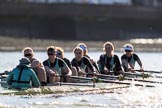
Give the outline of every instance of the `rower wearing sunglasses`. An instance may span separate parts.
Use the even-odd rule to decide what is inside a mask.
[[[122,65],[124,69],[125,72],[130,72],[128,71],[134,72],[135,64],[136,61],[140,67],[140,70],[143,71],[143,68],[142,63],[140,59],[137,54],[134,53],[134,49],[133,45],[129,44],[125,44],[124,47],[125,54],[122,55],[121,58]]]
[[[69,78],[69,75],[70,77],[72,73],[70,69],[65,62],[65,61],[60,58],[56,57],[57,51],[55,46],[49,46],[48,48],[47,46],[47,51],[48,59],[43,62],[43,64],[45,67],[45,69],[47,73],[47,82],[50,83],[64,81],[64,82],[68,82]],[[65,79],[67,80],[64,80]]]
[[[41,86],[45,86],[47,84],[46,81],[47,81],[45,69],[41,61],[38,59],[34,57],[34,52],[32,48],[30,47],[25,47],[22,51],[24,55],[24,57],[26,57],[30,60],[32,69],[34,70],[41,84]]]
[[[73,77],[74,76],[76,76],[77,75],[75,67],[72,66],[70,60],[68,58],[64,57],[64,52],[63,48],[59,47],[56,47],[57,52],[56,57],[60,58],[65,61],[65,62],[70,69],[71,69]]]
[[[72,65],[71,67],[71,63],[69,59],[65,57],[64,56],[64,50],[60,47],[56,47],[57,52],[56,53],[56,57],[63,59],[66,63],[71,70]]]

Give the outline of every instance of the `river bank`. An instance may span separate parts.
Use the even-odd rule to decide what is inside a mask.
[[[31,47],[36,51],[45,51],[47,46],[48,46],[52,45],[59,46],[65,49],[65,51],[72,51],[72,50],[77,44],[81,42],[85,43],[88,47],[89,51],[102,51],[102,48],[103,44],[107,41],[69,41],[57,40],[39,39],[22,38],[18,38],[4,37],[0,36],[0,51],[20,51],[25,47]],[[120,40],[115,40],[109,41],[113,43],[115,47],[115,51],[120,52],[118,51],[122,51],[122,48],[124,44],[129,43],[133,44],[134,47],[136,52],[162,52],[162,40],[160,39],[134,39],[130,40],[126,40],[118,41]]]

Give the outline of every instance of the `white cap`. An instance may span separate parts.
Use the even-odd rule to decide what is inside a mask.
[[[129,44],[125,44],[124,46],[124,50],[128,50],[133,51],[134,49],[133,45]]]

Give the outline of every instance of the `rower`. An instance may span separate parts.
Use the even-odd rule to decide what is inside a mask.
[[[84,76],[84,77],[89,74],[89,75],[93,75],[92,76],[96,74],[96,72],[92,64],[88,58],[84,56],[83,57],[83,52],[82,48],[78,47],[75,47],[73,50],[73,51],[75,55],[76,56],[72,59],[71,63],[73,67],[74,66],[75,67],[78,74],[78,76]],[[91,73],[87,73],[85,70],[87,66],[91,71],[89,72]]]
[[[63,48],[57,46],[56,49],[57,52],[56,57],[61,58],[67,65],[72,72],[72,75],[75,76],[77,75],[76,70],[77,69],[73,66],[71,64],[70,60],[68,58],[64,57],[64,52]],[[66,79],[62,79],[63,82],[66,82]],[[69,82],[75,82],[71,80],[73,79],[70,79]]]
[[[107,42],[103,44],[103,51],[106,53],[101,55],[100,56],[98,63],[98,64],[101,74],[111,74],[112,71],[114,75],[118,75],[123,73],[120,63],[119,58],[115,53],[114,55],[114,45],[110,42],[107,41]]]
[[[83,51],[83,56],[87,57],[93,65],[94,68],[97,73],[99,73],[99,69],[97,64],[95,60],[91,57],[88,55],[88,51],[87,46],[85,43],[79,43],[77,46],[81,48]],[[91,71],[88,67],[84,70],[88,73],[90,71]]]
[[[39,59],[34,57],[34,52],[32,48],[30,47],[25,47],[22,51],[24,55],[24,57],[26,57],[30,60],[32,69],[34,70],[41,84],[41,86],[43,86],[48,85],[46,83],[47,81],[45,69],[42,63]]]
[[[129,44],[125,44],[124,47],[123,46],[125,52],[121,57],[122,66],[123,66],[125,72],[130,72],[128,71],[134,72],[135,64],[136,61],[140,67],[140,71],[144,71],[143,68],[142,63],[140,59],[137,54],[134,53],[134,49],[133,45]]]
[[[72,73],[70,69],[64,61],[65,60],[63,60],[60,58],[56,57],[57,51],[56,52],[56,47],[54,46],[49,46],[48,48],[47,46],[47,51],[48,59],[46,59],[43,63],[44,66],[47,74],[47,81],[48,83],[59,82],[61,81],[60,77],[67,77],[65,78],[66,80],[67,83],[69,79],[69,75],[70,77]]]

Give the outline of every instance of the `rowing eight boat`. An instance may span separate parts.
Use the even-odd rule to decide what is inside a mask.
[[[133,79],[130,81],[121,81],[117,80],[117,77],[119,76],[114,76],[111,78],[116,78],[116,80],[114,79],[107,79],[112,77],[107,77],[110,75],[103,75],[102,78],[105,77],[106,77],[106,79],[90,78],[82,77],[78,77],[72,76],[71,78],[82,80],[87,80],[88,82],[92,81],[94,83],[66,83],[60,82],[49,84],[47,85],[49,86],[38,88],[31,88],[27,90],[18,91],[16,90],[7,90],[0,92],[0,94],[17,94],[15,95],[23,94],[21,95],[30,94],[47,94],[64,92],[65,94],[65,92],[84,91],[90,90],[91,91],[95,91],[99,89],[100,90],[106,90],[119,88],[132,86],[133,85],[137,86],[152,87],[159,86],[159,84],[153,84],[143,83],[144,82],[148,82],[148,81],[138,82]],[[7,79],[8,78],[3,78],[1,75],[1,85],[4,86],[8,87],[7,83],[3,82],[6,81]],[[72,90],[74,91],[69,91],[69,89]],[[156,83],[156,81],[154,81],[155,83]],[[98,83],[99,81],[100,83],[100,84]],[[103,85],[102,87],[100,86]],[[107,87],[108,84],[108,89]],[[142,81],[142,79],[140,80]],[[140,81],[139,79],[138,81]],[[157,82],[158,83],[158,80]],[[57,86],[58,85],[60,86]],[[62,86],[63,85],[65,86]],[[64,91],[61,91],[62,90]]]

